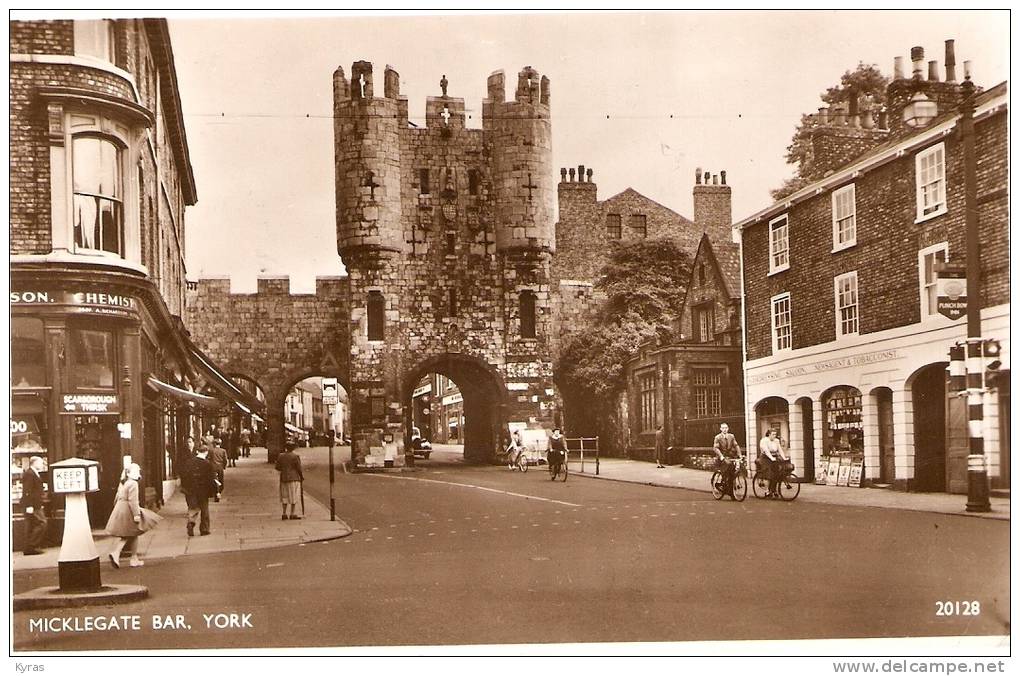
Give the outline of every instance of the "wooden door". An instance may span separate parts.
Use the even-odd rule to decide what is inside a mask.
[[[967,457],[969,453],[969,438],[967,426],[967,411],[966,396],[951,395],[946,398],[946,486],[948,492],[958,494],[966,494],[968,490],[967,467]]]

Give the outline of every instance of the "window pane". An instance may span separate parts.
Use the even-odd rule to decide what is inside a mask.
[[[74,51],[77,56],[90,56],[112,62],[112,23],[108,20],[80,20],[74,22]]]
[[[113,336],[111,332],[92,330],[78,330],[71,333],[72,375],[73,384],[78,387],[113,387],[113,372],[114,368],[113,353]]]
[[[43,322],[39,319],[20,317],[13,317],[11,321],[11,382],[13,387],[45,386],[45,358]]]

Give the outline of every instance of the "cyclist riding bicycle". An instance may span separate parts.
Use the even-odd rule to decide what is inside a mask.
[[[765,471],[769,481],[767,497],[778,497],[777,486],[781,478],[781,473],[789,461],[783,450],[782,446],[773,429],[768,428],[759,445],[760,454],[759,458],[762,462],[763,467],[761,471]]]
[[[721,423],[720,432],[714,437],[713,449],[717,457],[718,468],[722,475],[724,485],[720,488],[731,486],[736,469],[736,461],[740,455],[740,449],[734,436],[730,433],[727,423]]]
[[[566,456],[566,448],[564,439],[561,435],[560,428],[554,428],[549,441],[549,450],[547,454],[547,460],[550,472],[555,475]]]
[[[511,440],[505,452],[506,452],[508,462],[512,465],[516,465],[521,454],[525,449],[519,430],[514,430],[511,436]]]

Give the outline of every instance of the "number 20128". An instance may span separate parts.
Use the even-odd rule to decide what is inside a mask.
[[[948,617],[953,616],[976,616],[980,614],[980,601],[936,601],[936,616]]]

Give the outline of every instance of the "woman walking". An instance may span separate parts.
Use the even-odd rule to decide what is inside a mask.
[[[120,568],[120,554],[126,550],[131,554],[130,566],[135,567],[143,566],[144,562],[138,558],[137,547],[138,536],[155,526],[162,519],[152,511],[140,507],[138,498],[139,492],[138,484],[141,474],[139,464],[131,463],[122,471],[121,482],[116,495],[115,504],[106,526],[106,533],[120,538],[113,550],[109,555],[110,561],[114,568]]]

